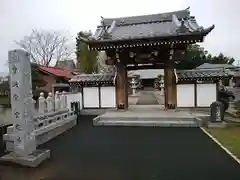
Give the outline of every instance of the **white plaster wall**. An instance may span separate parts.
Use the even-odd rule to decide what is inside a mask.
[[[82,93],[80,92],[75,93],[73,92],[68,92],[66,93],[67,97],[67,108],[70,109],[71,109],[71,102],[74,102],[79,101],[80,103],[80,108],[81,110],[83,106],[82,103]]]
[[[177,107],[193,107],[195,106],[194,95],[194,84],[178,84],[177,87]]]
[[[211,103],[215,101],[216,101],[216,92],[217,94],[216,88],[216,84],[197,84],[197,107],[210,107]]]
[[[104,108],[115,108],[116,106],[116,94],[115,87],[101,87],[100,91],[101,99],[101,107]]]
[[[83,87],[83,107],[86,108],[99,108],[99,88],[97,87]]]

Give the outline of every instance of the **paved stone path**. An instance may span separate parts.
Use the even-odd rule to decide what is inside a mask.
[[[232,180],[240,180],[240,165],[228,156],[223,150],[198,128],[161,128],[139,127],[92,127],[92,116],[87,117],[81,117],[80,124],[41,147],[45,149],[51,149],[51,159],[37,168],[26,168],[0,165],[0,180],[77,180],[81,179],[85,180],[97,180],[101,179],[110,180],[128,180],[132,179],[145,180]]]
[[[158,101],[157,101],[155,96],[154,95],[153,91],[141,91],[141,95],[138,100],[137,103],[137,105],[154,105],[158,104]]]

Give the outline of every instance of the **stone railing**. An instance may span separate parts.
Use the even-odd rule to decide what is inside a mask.
[[[66,130],[76,125],[76,119],[77,119],[76,115],[71,107],[71,102],[80,102],[82,97],[80,93],[63,92],[61,93],[57,91],[54,97],[50,91],[47,98],[44,97],[44,93],[40,93],[38,100],[38,107],[35,111],[32,135],[34,136],[36,141],[36,145],[42,144],[50,140],[58,135],[62,133]],[[15,136],[13,132],[13,126],[9,126],[7,129],[7,134],[4,135],[3,138],[6,142],[6,147],[7,151],[13,151],[14,145],[14,140]]]

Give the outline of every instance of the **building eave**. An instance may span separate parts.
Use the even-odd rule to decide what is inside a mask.
[[[193,44],[199,42],[203,42],[203,38],[212,31],[215,27],[214,25],[213,25],[208,28],[204,29],[200,31],[186,34],[178,34],[170,36],[164,36],[148,37],[144,37],[133,39],[122,39],[116,40],[106,39],[100,40],[92,39],[88,39],[81,37],[80,38],[81,41],[87,44],[88,44],[90,50],[103,50],[119,48],[123,48],[147,46],[157,46],[166,44]]]

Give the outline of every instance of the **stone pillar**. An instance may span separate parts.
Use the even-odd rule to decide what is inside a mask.
[[[128,107],[128,86],[127,71],[126,66],[124,64],[118,63],[117,66],[117,82],[116,84],[117,106],[118,109],[127,109]]]
[[[36,167],[38,165],[44,160],[50,157],[50,150],[36,150],[36,144],[35,137],[32,133],[34,129],[34,116],[35,118],[34,109],[34,102],[32,98],[32,87],[30,55],[26,52],[22,50],[14,50],[9,52],[9,73],[10,79],[9,81],[11,93],[11,101],[12,115],[13,129],[14,145],[13,152],[0,157],[0,161],[10,162],[14,162],[23,165],[32,167]]]
[[[14,145],[14,152],[21,156],[25,156],[36,150],[35,139],[31,134],[33,130],[34,123],[33,120],[34,114],[33,107],[32,92],[31,73],[31,69],[30,58],[29,54],[22,50],[15,50],[9,52],[9,70],[10,82],[11,98],[12,118],[14,129],[15,138]]]

